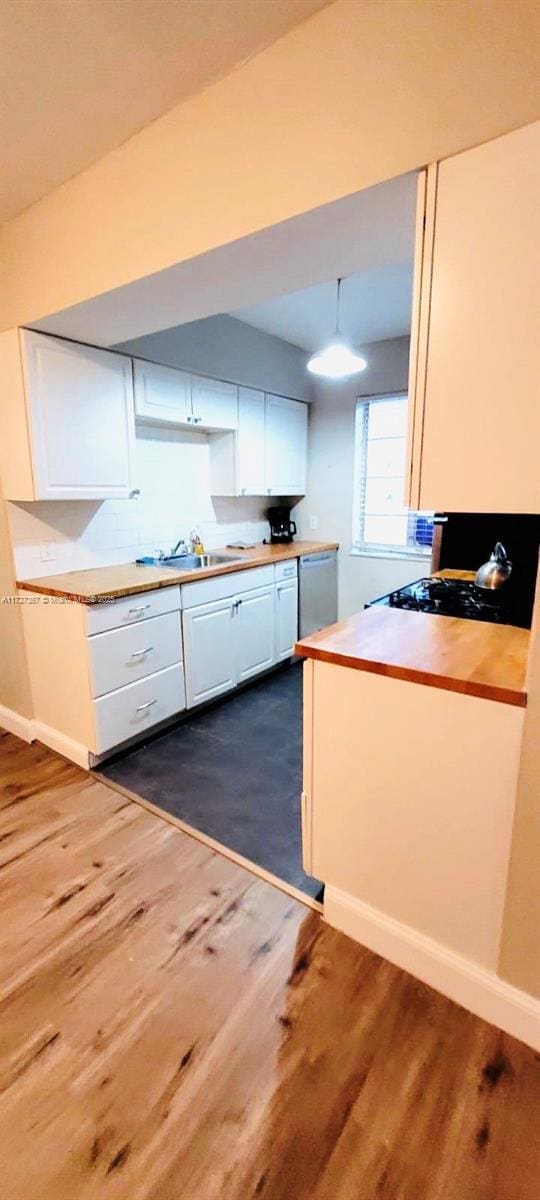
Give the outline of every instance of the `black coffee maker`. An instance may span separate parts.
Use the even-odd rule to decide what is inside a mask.
[[[266,515],[270,525],[270,544],[287,544],[292,542],[294,536],[297,532],[296,523],[290,519],[290,508],[283,506],[276,506],[268,509]]]

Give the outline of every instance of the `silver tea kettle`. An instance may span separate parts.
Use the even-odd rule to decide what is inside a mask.
[[[483,564],[476,573],[475,582],[477,586],[486,590],[496,590],[501,589],[511,575],[512,565],[507,556],[503,543],[497,542],[488,562]]]

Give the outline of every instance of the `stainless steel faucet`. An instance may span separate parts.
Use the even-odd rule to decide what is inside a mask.
[[[180,554],[188,554],[188,549],[184,538],[180,538],[176,545],[171,549],[170,553],[170,557],[175,557],[180,551]]]

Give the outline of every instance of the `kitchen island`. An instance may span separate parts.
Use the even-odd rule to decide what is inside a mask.
[[[481,1015],[520,1036],[509,1012],[508,987],[496,976],[525,709],[528,631],[516,627],[374,607],[300,641],[295,650],[304,659],[304,776],[302,804],[304,869],[325,882],[324,916],[333,925]],[[526,1012],[522,1020],[532,1022],[533,1014]]]
[[[374,606],[326,629],[320,630],[301,641],[295,649],[301,656],[373,673],[524,707],[526,703],[526,667],[530,635],[528,630],[513,626],[435,615],[431,616],[387,607]]]

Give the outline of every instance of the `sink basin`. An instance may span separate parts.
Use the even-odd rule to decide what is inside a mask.
[[[225,555],[208,553],[200,555],[188,554],[178,555],[165,557],[161,559],[155,559],[151,560],[151,565],[162,566],[170,568],[178,571],[191,571],[210,567],[227,563],[234,563],[242,561],[242,558]]]

